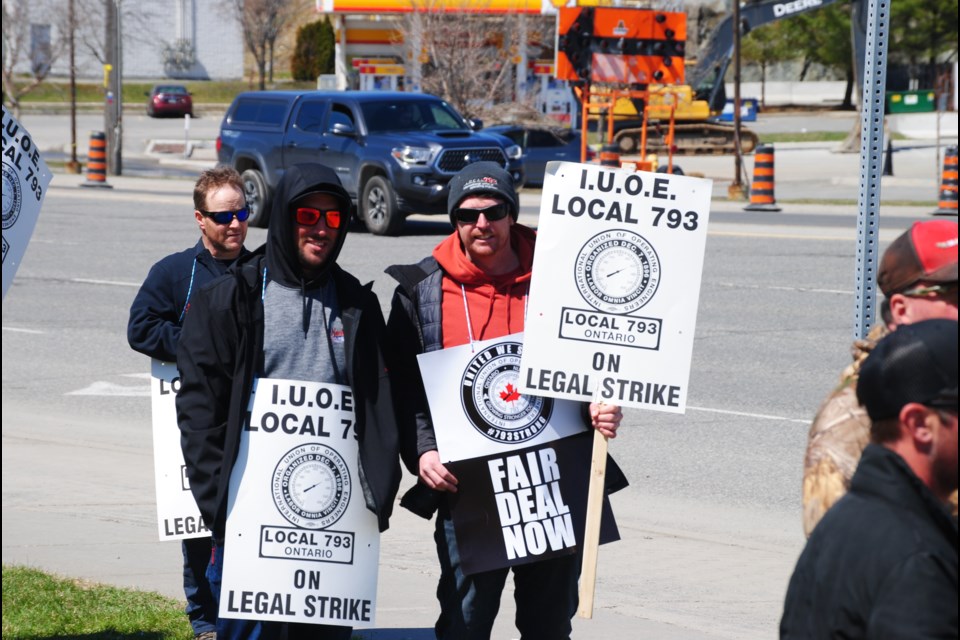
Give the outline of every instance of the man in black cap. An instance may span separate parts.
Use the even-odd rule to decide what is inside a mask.
[[[864,450],[847,494],[827,513],[815,529],[799,559],[788,589],[780,630],[781,638],[956,638],[958,633],[958,528],[945,503],[958,486],[958,322],[936,319],[903,326],[879,341],[860,369],[856,395],[871,419],[871,442]]]
[[[381,532],[387,528],[400,477],[397,428],[384,355],[385,324],[376,295],[336,263],[349,228],[351,201],[333,169],[316,164],[294,165],[283,174],[273,202],[266,244],[245,258],[224,277],[201,289],[194,297],[176,352],[182,383],[176,400],[182,447],[191,489],[214,538],[214,558],[207,572],[215,596],[219,598],[226,547],[228,497],[243,476],[231,480],[257,453],[251,445],[251,432],[268,432],[250,424],[250,403],[258,384],[272,379],[349,387],[353,433],[335,428],[329,431],[358,441],[357,464],[362,491],[338,491],[337,495],[363,501],[367,509],[375,514]],[[220,617],[217,626],[218,638],[350,639],[351,627],[251,621]],[[323,428],[322,415],[309,443],[335,442]],[[280,436],[304,437],[305,430],[288,429],[285,421],[283,430],[272,430]],[[244,466],[237,461],[241,448],[245,451]],[[322,484],[319,480],[303,492]]]
[[[467,166],[449,182],[448,211],[455,231],[436,246],[431,256],[413,265],[394,265],[386,271],[398,281],[388,325],[392,345],[401,352],[395,379],[407,383],[408,413],[415,416],[415,426],[401,444],[405,462],[421,481],[405,495],[401,504],[428,520],[439,507],[435,535],[441,574],[437,591],[441,612],[435,626],[438,640],[473,640],[489,638],[499,607],[501,594],[510,571],[506,568],[469,575],[464,574],[446,495],[457,492],[458,480],[442,462],[416,359],[417,354],[497,338],[523,331],[536,236],[533,230],[517,222],[519,202],[510,174],[494,162],[479,162]],[[570,636],[571,620],[577,608],[580,555],[570,555],[513,567],[517,610],[516,624],[524,640],[561,640]],[[614,438],[623,414],[617,405],[591,404],[586,422],[608,437]],[[613,464],[607,471],[611,491],[624,487],[627,481]]]

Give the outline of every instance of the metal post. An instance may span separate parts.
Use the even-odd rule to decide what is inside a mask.
[[[116,0],[116,55],[115,62],[116,98],[115,102],[116,108],[116,121],[115,142],[112,152],[114,175],[122,175],[123,116],[123,65],[122,26],[122,0]]]
[[[527,82],[528,60],[527,56],[528,40],[528,28],[527,19],[525,13],[518,16],[518,26],[515,43],[517,48],[516,60],[516,100],[521,102],[525,100],[527,96]]]
[[[728,196],[732,199],[743,200],[745,192],[742,176],[743,171],[740,138],[740,109],[741,41],[741,28],[739,0],[733,0],[733,23],[734,61],[734,111],[733,115],[734,129],[734,140],[735,172],[734,180],[728,188]],[[719,77],[717,82],[724,82],[724,77]]]
[[[878,256],[879,211],[884,135],[884,105],[889,24],[892,0],[869,0],[867,15],[867,45],[861,107],[860,188],[858,201],[857,242],[855,281],[855,300],[854,339],[864,338],[874,320],[876,308],[876,294],[874,286]]]
[[[410,81],[409,86],[405,83],[404,91],[421,92],[422,88],[423,65],[429,60],[425,55],[423,21],[421,13],[416,7],[411,16],[411,38],[409,56]]]

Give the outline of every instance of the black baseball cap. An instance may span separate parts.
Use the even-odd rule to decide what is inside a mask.
[[[875,421],[898,416],[903,406],[913,402],[936,408],[958,410],[958,322],[954,320],[934,319],[901,326],[878,342],[861,366],[857,387],[857,399],[866,409],[871,419]]]
[[[512,218],[516,221],[518,216],[519,206],[518,198],[511,175],[497,163],[490,161],[483,161],[469,164],[451,179],[449,184],[448,203],[448,211],[452,225],[457,226],[452,212],[459,206],[460,202],[470,196],[483,194],[499,196],[508,204]]]

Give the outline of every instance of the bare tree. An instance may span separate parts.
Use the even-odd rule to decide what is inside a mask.
[[[66,12],[43,12],[44,17],[54,22],[45,24],[32,23],[32,3],[22,0],[5,0],[2,4],[2,83],[4,98],[16,117],[20,118],[21,98],[34,90],[46,80],[55,62],[66,49],[69,42],[65,36],[70,28]],[[29,54],[30,75],[19,79],[16,72],[25,54]]]
[[[469,3],[464,0],[411,0],[412,12],[399,19],[397,32],[407,48],[407,62],[411,65],[422,64],[421,87],[423,91],[441,96],[467,117],[484,117],[514,102],[514,57],[518,52],[517,36],[519,16],[507,14],[501,15],[479,12],[475,2]],[[541,52],[544,35],[550,30],[549,19],[531,29],[540,38],[531,38],[528,48],[534,57],[553,54]]]
[[[508,49],[503,45],[510,36],[507,27],[508,18],[500,16],[479,15],[452,9],[442,0],[412,0],[414,12],[403,19],[400,31],[409,47],[417,47],[415,34],[420,34],[419,51],[411,51],[411,64],[423,63],[422,89],[426,92],[442,96],[467,117],[472,117],[483,111],[484,106],[509,99],[511,69]]]
[[[231,6],[240,24],[246,48],[253,57],[257,68],[260,90],[266,89],[267,81],[273,82],[274,55],[277,41],[284,31],[292,22],[295,15],[305,7],[303,0],[226,0]]]

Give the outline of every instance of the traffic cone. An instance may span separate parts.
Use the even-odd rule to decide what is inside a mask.
[[[938,209],[932,215],[950,215],[957,216],[958,212],[958,146],[946,147],[943,164],[941,184],[939,195]]]
[[[769,146],[758,146],[755,152],[753,183],[750,189],[750,203],[743,209],[747,211],[759,211],[778,212],[782,209],[776,205],[774,194],[774,147]]]
[[[79,186],[85,187],[108,188],[113,188],[106,181],[106,136],[104,132],[92,131],[90,134],[87,168],[87,180]]]

